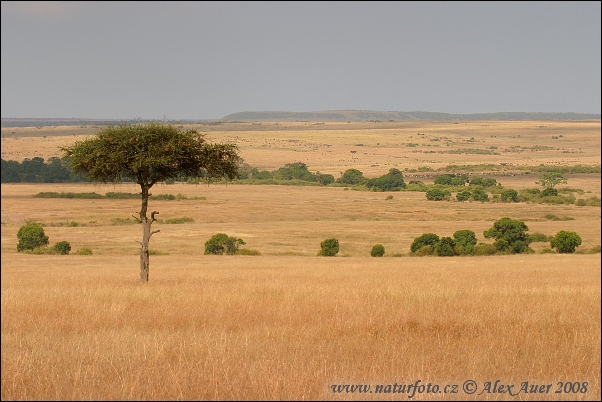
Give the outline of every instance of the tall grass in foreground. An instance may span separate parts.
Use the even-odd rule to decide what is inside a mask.
[[[408,399],[406,394],[332,394],[331,384],[408,384],[420,379],[424,383],[461,383],[465,380],[547,384],[570,381],[588,382],[588,393],[524,395],[516,399],[600,399],[600,260],[598,255],[545,255],[457,258],[376,259],[372,258],[159,256],[154,259],[149,284],[138,284],[136,256],[45,256],[6,254],[2,264],[2,346],[1,399],[45,399]],[[413,400],[438,399],[509,399],[507,394],[468,396],[461,392],[455,395],[416,395]]]

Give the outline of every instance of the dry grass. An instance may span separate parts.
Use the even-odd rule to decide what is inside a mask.
[[[2,399],[358,399],[358,395],[337,395],[329,392],[331,384],[376,384],[425,382],[461,384],[464,380],[544,383],[556,385],[558,381],[588,381],[590,390],[587,394],[522,396],[526,399],[600,399],[600,256],[531,255],[488,258],[407,258],[231,257],[163,256],[152,258],[151,283],[140,286],[131,271],[136,265],[136,256],[35,256],[14,254],[2,258]],[[415,399],[442,399],[444,395],[424,395]],[[500,399],[497,394],[477,399]],[[450,399],[467,397],[461,393]]]
[[[412,240],[426,231],[449,237],[459,229],[472,229],[483,242],[483,232],[502,216],[524,220],[532,233],[556,234],[559,230],[574,230],[583,238],[582,251],[601,244],[600,208],[568,205],[430,202],[419,192],[380,193],[351,191],[340,188],[231,185],[165,185],[154,188],[152,194],[181,194],[205,199],[151,202],[149,207],[160,212],[159,219],[189,217],[195,221],[176,225],[155,224],[150,249],[161,255],[151,255],[150,282],[143,286],[137,282],[139,225],[114,225],[140,210],[139,200],[38,199],[31,196],[40,192],[139,192],[134,185],[48,184],[3,184],[1,188],[2,399],[408,399],[404,394],[332,394],[331,384],[408,384],[420,380],[439,384],[494,381],[554,384],[550,395],[522,395],[514,399],[600,399],[600,255],[542,254],[482,257],[390,257],[393,253],[407,254]],[[234,124],[209,133],[216,139],[237,139],[247,163],[270,170],[296,160],[306,161],[311,169],[334,174],[350,166],[376,176],[398,163],[398,168],[473,163],[560,163],[566,165],[600,163],[600,123],[552,122],[469,122],[465,125],[409,123],[315,126],[310,123],[265,124],[247,132]],[[475,147],[461,142],[473,137],[487,147],[494,143],[532,147],[552,134],[572,152],[568,161],[559,150],[526,151],[496,155],[426,154],[436,162],[420,161],[406,146],[395,145],[398,138],[421,143],[424,152],[433,138],[445,136],[453,140],[452,149]],[[18,228],[29,219],[44,223],[51,242],[70,241],[72,256],[25,255],[16,252]],[[204,242],[219,231],[241,238],[262,256],[204,256]],[[16,140],[2,139],[2,152],[21,157],[43,156],[27,147],[42,139],[24,136]],[[600,196],[600,175],[569,175],[568,187],[584,189],[583,197]],[[342,247],[337,258],[316,257],[321,240],[337,236]],[[558,381],[588,382],[588,392],[568,395],[553,393]],[[412,399],[509,399],[506,394],[471,396],[461,393],[454,395],[417,395]],[[536,187],[531,176],[495,176],[507,188]],[[370,249],[378,242],[386,246],[385,258],[369,258]],[[44,140],[74,141],[71,132]],[[94,250],[91,256],[72,255],[84,246]],[[573,220],[548,221],[547,213]],[[332,145],[303,149],[303,143]],[[532,243],[537,252],[550,243]],[[386,162],[394,154],[400,161]]]
[[[545,165],[600,165],[601,138],[599,121],[584,122],[576,121],[474,121],[470,122],[398,122],[364,123],[263,123],[259,125],[248,123],[229,123],[214,127],[189,125],[207,134],[210,141],[237,143],[245,162],[258,169],[275,170],[287,163],[299,161],[306,163],[311,171],[332,174],[337,177],[348,168],[358,168],[368,177],[378,176],[388,172],[391,167],[408,168],[429,167],[435,169],[452,164],[506,163],[510,172],[513,167]],[[59,156],[59,149],[96,132],[99,128],[87,127],[40,127],[2,128],[2,159],[20,161],[25,158]],[[449,153],[464,149],[486,151],[498,154]]]

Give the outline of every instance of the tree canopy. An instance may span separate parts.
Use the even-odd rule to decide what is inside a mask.
[[[138,218],[143,225],[143,236],[140,261],[141,281],[148,282],[149,258],[148,244],[151,235],[158,231],[151,232],[151,225],[155,220],[155,210],[148,219],[147,214],[149,191],[156,183],[170,179],[198,178],[208,180],[223,178],[232,180],[237,178],[239,167],[242,161],[234,144],[211,144],[195,129],[183,130],[170,124],[158,122],[152,122],[141,124],[124,124],[116,126],[109,126],[99,131],[96,136],[63,148],[64,156],[73,172],[85,174],[90,180],[105,183],[113,183],[131,180],[140,185],[142,205]]]

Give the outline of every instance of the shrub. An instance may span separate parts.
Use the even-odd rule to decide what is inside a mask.
[[[320,245],[321,247],[321,251],[317,254],[320,256],[335,256],[339,251],[339,243],[337,239],[335,238],[331,238],[324,240]]]
[[[347,169],[340,178],[336,180],[337,183],[354,185],[363,183],[368,179],[364,178],[364,177],[362,172],[356,169]]]
[[[211,254],[218,255],[222,255],[224,254],[231,255],[235,254],[237,250],[240,245],[244,245],[245,243],[242,239],[238,239],[234,237],[231,237],[224,233],[218,233],[210,238],[205,244],[205,250],[204,254],[207,255]]]
[[[554,188],[550,187],[545,189],[541,192],[541,197],[556,196],[558,196],[558,190]]]
[[[501,196],[501,200],[504,202],[518,202],[519,200],[517,191],[512,189],[510,189],[502,191]]]
[[[468,230],[458,230],[452,235],[455,241],[456,247],[456,254],[462,255],[474,253],[474,248],[477,243],[475,232]]]
[[[20,228],[17,234],[19,241],[17,247],[17,251],[21,252],[25,250],[32,250],[37,247],[40,247],[48,245],[49,240],[48,236],[45,235],[43,227],[39,224],[35,223],[28,223]]]
[[[433,233],[425,233],[415,239],[411,245],[410,250],[415,254],[419,250],[425,246],[430,245],[431,247],[431,251],[440,240],[439,236]]]
[[[415,254],[418,256],[423,256],[432,255],[433,253],[433,247],[430,245],[425,245],[416,251]]]
[[[434,188],[426,192],[426,196],[427,200],[434,201],[438,201],[445,200],[446,198],[446,192],[438,188]]]
[[[435,246],[434,251],[436,255],[441,256],[454,256],[454,252],[455,242],[451,237],[442,237],[439,242]]]
[[[497,248],[492,244],[480,243],[475,246],[473,255],[478,256],[487,256],[495,254],[497,252]]]
[[[575,252],[575,248],[581,245],[582,241],[581,237],[575,232],[567,231],[562,230],[555,235],[550,241],[552,248],[556,248],[559,253],[571,253]]]
[[[487,202],[489,199],[488,195],[483,189],[479,188],[473,190],[472,195],[473,200],[483,202]]]
[[[385,250],[384,246],[380,244],[376,244],[372,249],[371,252],[371,256],[374,257],[381,257],[385,254]]]
[[[532,241],[530,237],[526,232],[528,228],[524,222],[519,220],[515,220],[505,217],[495,222],[493,227],[486,231],[484,231],[484,236],[487,238],[495,238],[495,246],[498,251],[514,253],[520,253],[529,252],[529,245]]]
[[[58,254],[65,255],[69,254],[69,253],[71,249],[70,243],[66,241],[60,241],[62,242],[57,242],[53,247],[53,248]]]
[[[461,202],[469,200],[471,196],[471,192],[467,190],[463,190],[465,191],[461,191],[456,194],[456,199]]]
[[[54,248],[50,248],[46,246],[39,246],[41,247],[36,247],[32,250],[24,250],[23,252],[27,254],[46,255],[53,255],[60,254]]]
[[[529,235],[530,239],[531,237],[532,242],[546,242],[550,241],[551,237],[541,233],[534,233]]]
[[[366,181],[366,186],[374,191],[399,191],[406,187],[402,172],[395,168],[391,168],[388,173],[378,178],[370,179]]]
[[[78,255],[92,255],[93,253],[91,248],[87,247],[84,247],[79,249],[73,254]]]

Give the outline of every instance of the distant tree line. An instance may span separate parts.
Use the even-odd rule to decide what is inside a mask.
[[[1,183],[53,183],[76,182],[84,182],[88,181],[86,176],[79,174],[73,175],[63,159],[56,157],[52,157],[45,161],[42,157],[35,157],[31,159],[26,159],[22,162],[1,160]]]

